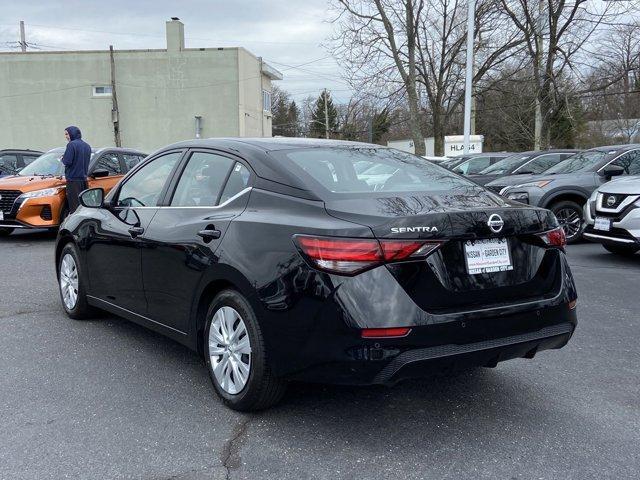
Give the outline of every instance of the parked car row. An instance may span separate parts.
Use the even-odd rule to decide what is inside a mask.
[[[25,165],[0,179],[0,236],[9,234],[16,229],[25,229],[42,228],[57,229],[68,213],[65,191],[64,167],[60,160],[64,152],[64,148],[55,148],[39,156],[34,156],[34,152],[22,153],[22,159],[29,158]],[[147,155],[134,149],[110,148],[93,149],[89,169],[88,186],[93,187],[101,187],[107,192],[132,168]]]
[[[621,175],[640,175],[640,145],[632,144],[628,145],[603,146],[584,151],[572,150],[553,150],[513,154],[493,164],[477,174],[467,174],[470,179],[509,199],[534,206],[550,209],[557,217],[565,232],[568,243],[574,243],[582,239],[595,240],[595,233],[587,231],[590,218],[585,207],[589,199],[598,187],[606,184],[614,177]],[[614,193],[633,196],[634,190],[626,192],[618,191]],[[623,250],[630,251],[635,248],[635,244],[630,244]],[[621,183],[627,190],[634,181]],[[635,206],[630,199],[626,206]],[[610,228],[625,228],[617,224]],[[604,211],[605,214],[621,213]],[[450,164],[443,165],[450,168]]]

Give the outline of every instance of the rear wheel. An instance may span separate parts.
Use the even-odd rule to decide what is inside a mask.
[[[76,247],[73,243],[68,243],[63,249],[60,256],[58,266],[59,288],[63,307],[68,316],[74,319],[84,319],[90,317],[95,312],[87,303],[85,285],[86,279],[80,266],[79,258]]]
[[[0,237],[6,236],[10,235],[13,231],[15,229],[11,228],[6,228],[2,227],[4,228],[0,228]]]
[[[253,411],[267,408],[278,402],[282,397],[286,388],[286,383],[273,375],[267,363],[265,344],[258,321],[250,304],[242,295],[233,290],[225,290],[214,298],[207,313],[207,322],[205,332],[205,359],[216,392],[226,405],[234,410],[245,411]]]
[[[578,203],[571,201],[561,201],[550,206],[550,210],[554,213],[565,233],[567,244],[572,244],[577,242],[582,238],[582,234],[584,227],[583,208]]]
[[[628,246],[630,245],[603,245],[604,248],[611,253],[618,255],[625,256],[632,256],[640,250],[640,247],[634,245]]]

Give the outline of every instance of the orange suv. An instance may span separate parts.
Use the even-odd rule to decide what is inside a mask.
[[[0,179],[0,236],[9,234],[15,229],[47,228],[54,229],[60,225],[68,213],[65,191],[64,165],[59,161],[66,149],[56,148],[45,153],[14,175]],[[123,148],[93,149],[89,169],[88,188],[101,187],[107,192],[132,168],[147,155],[136,150]]]

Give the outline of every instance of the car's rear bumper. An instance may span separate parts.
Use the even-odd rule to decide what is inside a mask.
[[[517,358],[533,358],[539,351],[561,348],[569,341],[577,324],[576,310],[564,304],[554,308],[493,318],[491,323],[496,325],[494,331],[475,327],[469,322],[458,322],[448,325],[425,326],[413,328],[407,337],[392,339],[364,339],[351,335],[329,338],[318,336],[312,345],[307,344],[307,367],[284,376],[290,379],[354,385],[393,384],[404,379],[422,377],[437,373],[477,366],[493,366],[502,361]]]

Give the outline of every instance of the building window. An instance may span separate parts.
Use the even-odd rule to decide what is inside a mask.
[[[271,113],[271,92],[264,90],[262,91],[263,97],[263,109],[266,113],[267,112]]]
[[[96,97],[108,97],[112,96],[112,87],[110,86],[93,86],[93,96]]]

